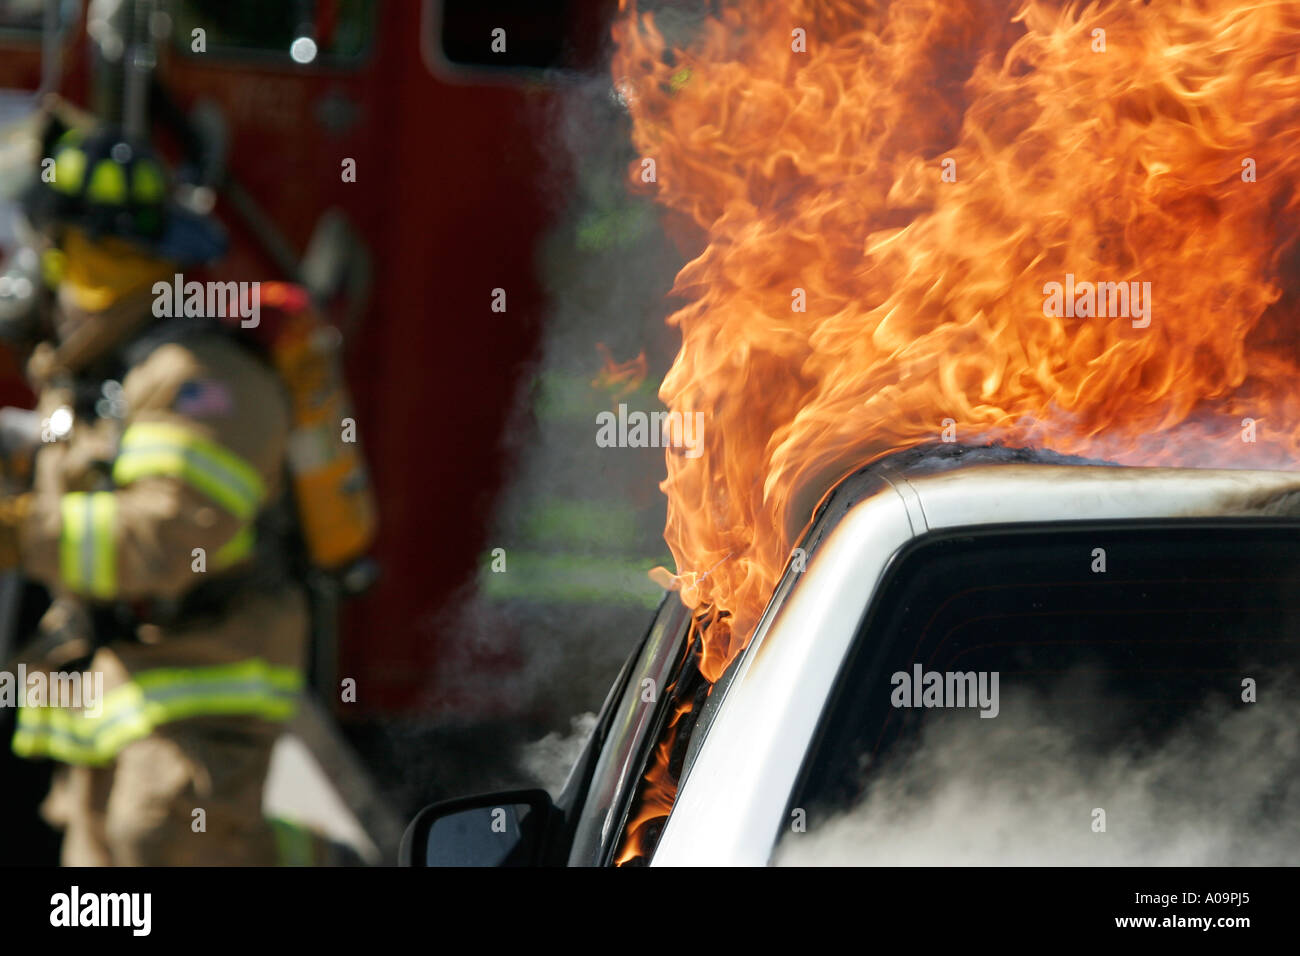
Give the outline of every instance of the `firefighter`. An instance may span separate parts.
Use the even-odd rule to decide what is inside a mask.
[[[165,169],[146,147],[108,129],[96,133],[67,132],[53,147],[51,175],[29,193],[27,216],[49,243],[42,257],[52,292],[52,335],[36,347],[27,363],[43,433],[35,454],[30,490],[0,502],[0,563],[48,587],[53,601],[23,662],[28,674],[82,673],[82,698],[102,680],[102,697],[67,707],[65,701],[28,699],[18,712],[13,748],[21,756],[59,762],[41,815],[62,832],[64,865],[276,864],[276,831],[262,816],[262,795],[273,743],[297,708],[308,633],[307,601],[291,570],[283,512],[289,402],[278,376],[218,323],[202,318],[155,319],[153,286],[220,256],[223,244],[216,226],[170,202]]]

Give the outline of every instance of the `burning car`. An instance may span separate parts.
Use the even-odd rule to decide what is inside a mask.
[[[1300,566],[1300,474],[1273,471],[1122,467],[1043,451],[933,444],[885,457],[840,481],[815,509],[749,641],[713,682],[702,674],[704,618],[670,593],[606,699],[595,730],[557,799],[540,790],[509,791],[436,804],[418,814],[403,840],[402,861],[410,865],[758,865],[774,862],[1282,862],[1295,850],[1285,831],[1300,805],[1300,740],[1295,732]]]

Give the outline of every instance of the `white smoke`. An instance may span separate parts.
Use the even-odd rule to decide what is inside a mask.
[[[570,718],[570,728],[567,734],[555,730],[536,741],[524,745],[520,751],[519,764],[522,769],[537,781],[537,785],[549,792],[553,799],[558,797],[563,788],[569,773],[581,754],[584,746],[593,733],[598,719],[595,713],[587,712]]]
[[[1050,698],[1004,695],[1003,713],[995,720],[970,719],[972,714],[946,711],[927,718],[917,747],[901,758],[887,759],[860,804],[850,811],[804,833],[787,833],[773,861],[781,865],[1276,865],[1300,863],[1300,835],[1295,824],[1300,805],[1300,705],[1293,683],[1285,689],[1270,681],[1272,689],[1257,703],[1231,709],[1221,704],[1207,706],[1156,746],[1140,743],[1136,725],[1115,745],[1097,747],[1096,727],[1088,721],[1065,722]],[[1097,723],[1114,725],[1117,716],[1098,710]],[[1097,810],[1105,810],[1105,832],[1094,830]]]

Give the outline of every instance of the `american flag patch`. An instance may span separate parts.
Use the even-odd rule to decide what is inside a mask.
[[[212,380],[189,380],[182,384],[173,403],[173,410],[180,414],[192,417],[210,417],[230,414],[233,410],[233,398],[228,388],[220,382]]]

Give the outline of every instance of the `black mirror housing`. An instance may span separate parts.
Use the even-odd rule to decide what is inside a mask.
[[[545,790],[527,789],[491,793],[434,803],[421,810],[406,830],[399,849],[399,865],[417,867],[462,866],[513,867],[541,866],[551,864],[550,853],[561,814]]]

